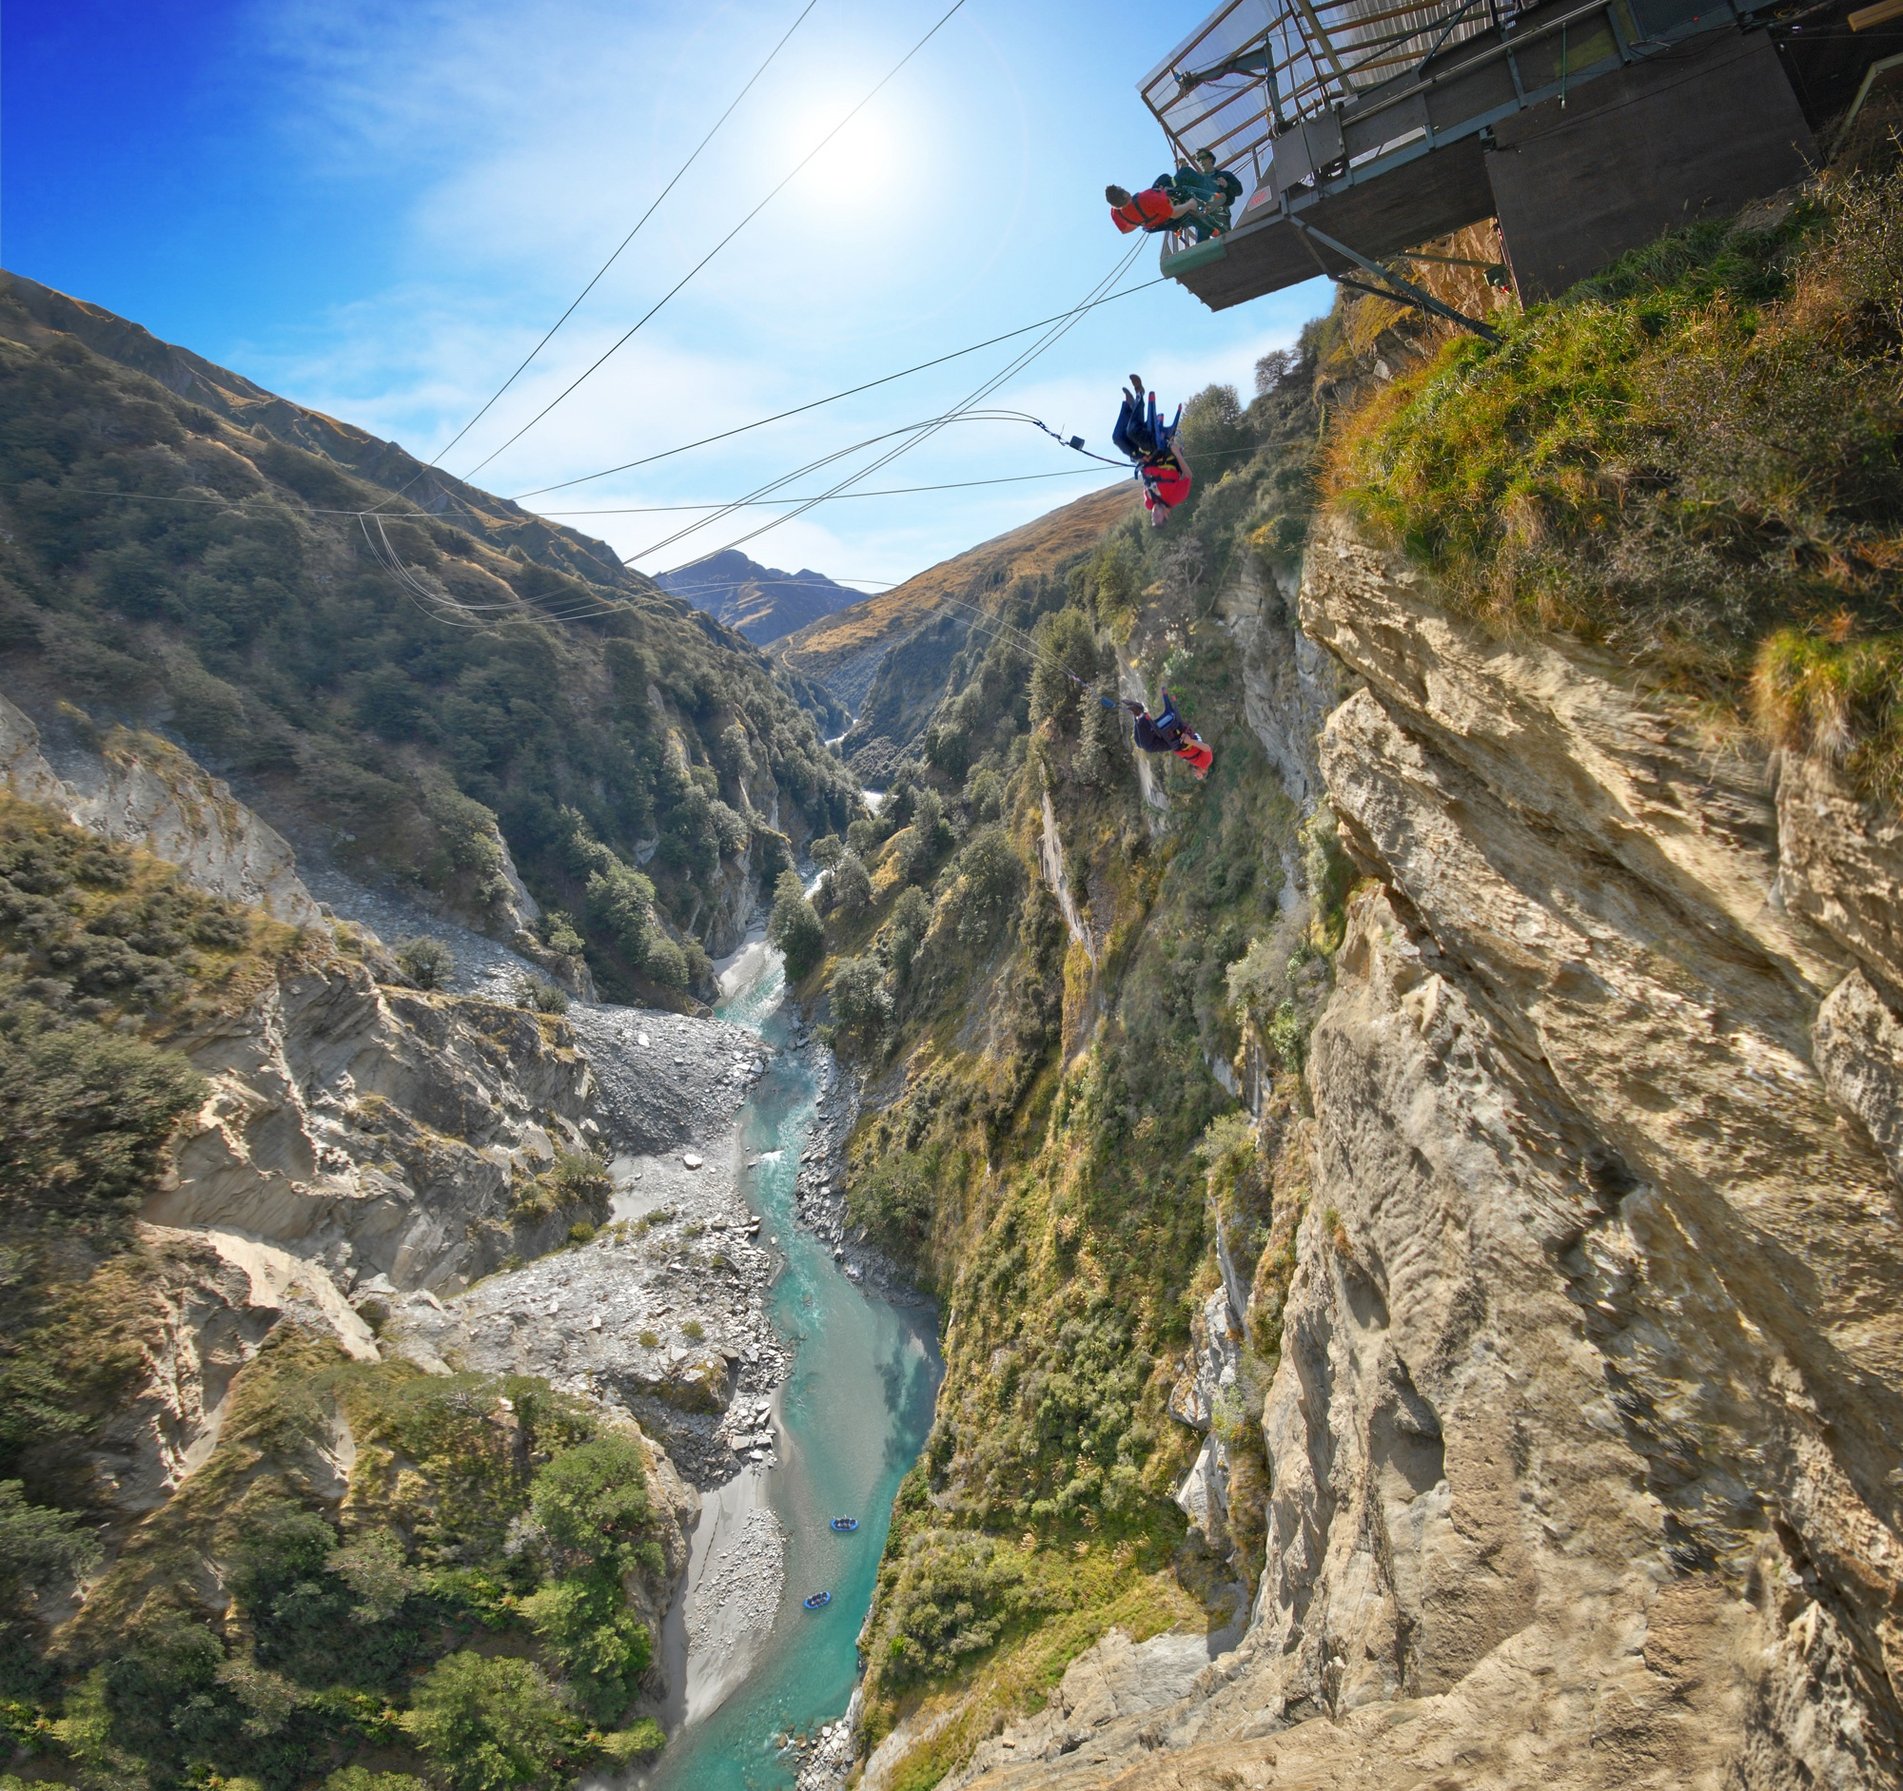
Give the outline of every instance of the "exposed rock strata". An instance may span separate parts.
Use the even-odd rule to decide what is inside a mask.
[[[339,961],[275,983],[246,1011],[191,1042],[189,1055],[214,1088],[196,1124],[179,1137],[171,1186],[148,1202],[145,1217],[160,1224],[236,1231],[320,1261],[345,1289],[361,1276],[382,1274],[401,1287],[453,1287],[493,1267],[506,1252],[553,1248],[576,1215],[557,1212],[523,1223],[511,1213],[516,1190],[552,1163],[559,1150],[582,1150],[598,1131],[590,1115],[591,1078],[565,1027],[515,1007],[474,998],[444,998],[376,985],[361,967]]]
[[[1903,1778],[1903,1203],[1898,1194],[1897,836],[1811,766],[1761,767],[1710,747],[1686,714],[1581,646],[1496,639],[1446,613],[1423,578],[1332,525],[1310,547],[1302,624],[1363,682],[1323,731],[1319,770],[1367,883],[1353,901],[1334,991],[1311,1040],[1312,1184],[1262,1424],[1273,1471],[1267,1564],[1247,1637],[1185,1696],[1153,1709],[1024,1732],[980,1761],[973,1785],[1004,1787],[1566,1786],[1881,1787]]]
[[[0,783],[20,797],[40,803],[117,842],[136,846],[177,865],[189,881],[210,893],[258,907],[293,925],[317,921],[319,910],[297,874],[295,856],[286,841],[184,753],[155,737],[116,730],[98,752],[65,752],[57,769],[46,755],[38,726],[21,710],[0,695]]]

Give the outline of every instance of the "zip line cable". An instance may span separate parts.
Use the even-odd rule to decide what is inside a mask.
[[[622,254],[764,74],[819,1],[807,0],[806,6],[683,163],[617,247],[537,344],[482,407],[393,494],[400,497],[425,471],[437,465],[499,401],[540,354]]]
[[[892,68],[780,181],[616,342],[504,442],[462,476],[465,483],[515,443],[590,377],[730,243],[791,181],[843,131],[961,9],[967,0],[954,0],[952,5]]]
[[[750,504],[807,502],[805,496],[767,499],[740,499],[691,504],[632,506],[528,513],[543,519],[575,517],[720,511]],[[1033,473],[841,494],[850,498],[888,497],[1089,475],[1092,468],[1068,468],[1053,472]],[[244,500],[215,496],[135,492],[103,488],[61,487],[62,491],[77,495],[162,503],[209,505],[236,509]],[[381,515],[394,520],[437,522],[445,519],[438,513],[420,509],[399,511],[336,509],[305,505],[306,514],[355,518],[361,515]]]
[[[993,391],[1028,366],[1071,330],[1108,288],[1114,286],[1142,250],[1141,237],[1104,277],[1094,284],[1084,298],[1030,346],[963,400],[952,414],[921,427],[915,436],[804,505],[727,543],[715,552],[729,551],[803,515],[815,505],[841,494],[849,485],[872,474],[932,436],[954,418],[962,418]],[[638,554],[624,557],[624,564],[661,550],[694,530],[683,530]],[[768,494],[770,487],[748,494],[751,498]],[[691,564],[712,556],[704,554]]]
[[[957,421],[1035,421],[1027,413],[1001,410],[980,412],[962,410],[893,429],[833,451],[749,491],[740,498],[720,505],[714,516],[686,526],[634,554],[622,557],[622,564],[632,565],[634,560],[656,553],[745,505],[765,501],[786,484],[872,446],[922,429]],[[798,500],[805,506],[824,499],[828,493]],[[701,555],[688,565],[710,556]]]
[[[1034,482],[1063,477],[1090,476],[1091,468],[1077,468],[1051,472],[1001,476],[980,480],[960,481],[901,488],[886,488],[864,492],[845,491],[828,500],[823,494],[797,498],[741,499],[690,505],[635,506],[571,511],[557,511],[529,513],[544,518],[576,516],[669,513],[728,510],[747,505],[774,503],[796,503],[917,494],[995,485]],[[241,509],[245,499],[211,495],[136,492],[116,489],[61,486],[62,493],[129,501],[192,505],[207,505],[233,510]],[[420,509],[391,512],[374,509],[342,509],[303,504],[304,514],[355,519],[365,516],[422,522],[439,522],[444,520],[438,513]],[[1198,462],[1258,452],[1254,446],[1235,449],[1217,450],[1199,455]],[[1129,466],[1102,456],[1090,455],[1112,467]],[[1013,419],[1036,423],[1025,413],[1012,413]],[[966,420],[1000,420],[995,417],[975,415]],[[270,495],[263,491],[246,496]],[[855,582],[840,578],[839,583]],[[826,456],[828,461],[841,456]]]
[[[954,416],[970,415],[973,407],[1048,350],[1082,319],[1088,306],[1119,280],[1144,246],[1140,238],[1103,279],[1099,280],[1068,315],[963,401]],[[806,504],[729,542],[720,552],[735,548],[799,517],[819,503],[840,495],[848,486],[875,473],[938,432],[950,418],[922,428],[915,438],[904,442]],[[1038,429],[1045,427],[1036,418],[1028,418]]]
[[[913,440],[904,443],[892,453],[879,459],[856,475],[854,479],[868,476],[911,446],[916,445],[951,420],[977,416],[974,406],[986,395],[1060,337],[1082,314],[1080,308],[1074,307],[1071,311],[1060,315],[1041,341],[1014,358],[1001,373],[992,377],[960,403],[956,410],[926,424],[914,426],[918,432]],[[624,563],[631,564],[634,560],[659,552],[721,518],[717,516],[678,531],[634,555],[624,557]],[[803,514],[817,503],[839,494],[851,480],[846,480],[790,512],[778,521],[789,521]],[[1105,285],[1113,285],[1134,255],[1125,257],[1106,280],[1098,282],[1086,297],[1086,302],[1097,297]],[[747,493],[747,499],[757,499],[768,495],[797,475],[793,474]],[[713,552],[724,552],[766,530],[761,529],[742,536]],[[828,457],[801,470],[810,471],[857,449],[855,448]],[[1035,424],[1037,420],[1022,412],[1003,413]],[[703,554],[687,564],[695,564],[713,555]],[[863,447],[884,438],[876,437],[856,446]],[[898,434],[912,434],[912,429],[892,432]]]
[[[872,491],[842,493],[841,498],[861,498],[916,494],[1002,484],[1091,475],[1091,468],[1066,468],[1059,471],[987,478],[902,488],[884,488]],[[536,513],[546,518],[627,515],[695,511],[713,511],[745,505],[800,503],[806,499],[781,497],[768,499],[744,499],[723,503],[634,506],[597,509],[547,511]],[[1122,464],[1128,471],[1128,463],[1105,462],[1112,465]]]
[[[752,422],[651,455],[602,470],[513,495],[508,501],[519,502],[628,471],[748,432],[858,394],[1056,323],[1072,313],[1060,313],[915,365]],[[1164,283],[1167,277],[1161,276],[1093,301],[1088,310],[1132,296]]]

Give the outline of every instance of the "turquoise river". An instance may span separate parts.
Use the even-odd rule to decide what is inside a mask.
[[[785,1588],[773,1627],[748,1678],[721,1707],[674,1739],[650,1782],[654,1791],[783,1791],[794,1784],[797,1762],[781,1745],[788,1733],[805,1733],[844,1714],[858,1674],[856,1640],[870,1601],[897,1484],[924,1446],[940,1374],[931,1307],[899,1306],[862,1290],[834,1263],[829,1247],[796,1223],[795,1189],[800,1154],[814,1134],[819,1089],[813,1052],[784,1049],[799,1026],[785,995],[779,954],[758,948],[742,956],[749,974],[716,1010],[779,1049],[741,1116],[747,1199],[785,1258],[772,1292],[772,1320],[797,1352],[781,1400],[780,1467],[769,1476],[769,1501],[788,1537]],[[840,1512],[859,1517],[857,1533],[836,1535],[827,1520]],[[830,1589],[832,1604],[816,1613],[801,1608],[806,1593]]]

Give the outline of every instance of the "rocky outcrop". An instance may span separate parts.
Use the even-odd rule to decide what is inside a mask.
[[[1008,1727],[1000,1736],[980,1744],[967,1768],[941,1781],[940,1791],[963,1791],[964,1787],[984,1783],[992,1771],[1023,1757],[1036,1760],[1073,1755],[1094,1736],[1169,1705],[1191,1691],[1217,1651],[1206,1636],[1171,1632],[1136,1643],[1120,1629],[1113,1629],[1070,1664],[1046,1707],[1034,1717]]]
[[[1024,1739],[970,1781],[988,1787],[1618,1786],[1881,1787],[1903,1777],[1903,1202],[1898,1191],[1897,834],[1813,765],[1764,766],[1712,746],[1691,711],[1639,688],[1619,664],[1573,643],[1497,639],[1449,613],[1423,577],[1332,523],[1310,546],[1302,623],[1363,685],[1328,718],[1317,766],[1363,879],[1311,1049],[1312,1152],[1275,1376],[1260,1417],[1272,1471],[1266,1565],[1246,1639],[1181,1699]]]
[[[1167,1402],[1170,1416],[1200,1433],[1203,1441],[1174,1498],[1193,1526],[1211,1543],[1220,1544],[1227,1536],[1231,1464],[1219,1424],[1238,1415],[1241,1332],[1226,1288],[1219,1288],[1205,1298],[1192,1321],[1192,1349]]]
[[[209,893],[261,908],[278,919],[298,925],[319,921],[319,909],[298,876],[294,852],[286,841],[183,752],[156,736],[117,729],[95,750],[75,748],[62,752],[57,770],[45,753],[39,729],[24,712],[0,695],[0,782],[16,796],[41,803],[116,842],[137,846],[177,865],[188,880]]]
[[[502,1003],[379,987],[359,965],[330,959],[274,983],[248,1008],[191,1039],[188,1055],[213,1088],[198,1120],[176,1140],[170,1185],[148,1202],[144,1216],[155,1224],[241,1233],[320,1263],[341,1288],[380,1273],[398,1287],[453,1288],[492,1267],[511,1248],[527,1254],[555,1246],[576,1214],[527,1206],[517,1196],[563,1150],[584,1150],[593,1135],[590,1074],[564,1024]]]
[[[1041,826],[1037,842],[1038,862],[1044,881],[1057,903],[1072,941],[1083,950],[1094,970],[1100,963],[1101,947],[1081,914],[1069,881],[1063,842],[1048,786],[1042,793]]]
[[[1241,658],[1244,721],[1261,746],[1292,800],[1304,810],[1311,809],[1323,793],[1317,747],[1323,722],[1340,697],[1341,667],[1296,624],[1293,577],[1287,587],[1253,556],[1246,556],[1236,577],[1217,594],[1212,612],[1237,643]]]

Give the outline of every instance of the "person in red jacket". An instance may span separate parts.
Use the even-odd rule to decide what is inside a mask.
[[[1119,417],[1113,431],[1113,444],[1135,464],[1151,526],[1161,526],[1170,511],[1189,496],[1192,477],[1187,457],[1175,441],[1182,408],[1168,425],[1159,418],[1154,392],[1147,392],[1139,375],[1130,375],[1132,390],[1123,391]]]
[[[1119,232],[1125,234],[1140,230],[1149,233],[1167,232],[1176,228],[1178,220],[1195,218],[1199,210],[1194,201],[1175,201],[1159,187],[1153,186],[1133,195],[1121,186],[1111,185],[1105,188],[1105,197],[1111,207],[1112,220]]]
[[[1213,753],[1196,732],[1183,722],[1166,688],[1162,693],[1162,711],[1153,718],[1140,701],[1125,698],[1125,705],[1135,718],[1134,731],[1135,744],[1142,750],[1150,753],[1170,752],[1186,762],[1199,780],[1205,778],[1213,761]]]

